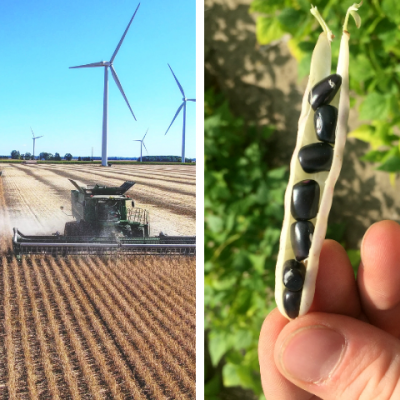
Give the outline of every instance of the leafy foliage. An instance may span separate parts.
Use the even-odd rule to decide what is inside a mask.
[[[183,157],[177,156],[143,156],[142,158],[143,162],[181,162],[182,158]],[[190,158],[186,158],[185,156],[185,163],[190,163],[192,160]],[[140,162],[140,158],[139,157],[137,161]]]
[[[362,21],[360,30],[356,29],[354,23],[350,22],[349,29],[351,34],[350,49],[350,86],[354,95],[362,99],[359,109],[360,120],[372,121],[367,125],[363,126],[352,132],[352,136],[371,144],[371,151],[365,155],[364,160],[379,163],[378,169],[392,173],[400,171],[400,156],[398,131],[400,122],[400,31],[397,27],[400,23],[400,3],[395,0],[365,1],[359,11]],[[288,43],[290,51],[298,61],[300,78],[308,75],[312,51],[321,31],[317,22],[310,12],[310,2],[305,0],[286,0],[282,1],[268,0],[253,0],[250,11],[259,13],[257,19],[257,39],[262,44],[268,44],[288,33],[292,36]],[[352,2],[317,0],[312,4],[317,6],[333,33],[340,38],[345,12]],[[332,53],[333,69],[336,69],[340,39],[332,43]]]
[[[13,150],[11,153],[11,159],[20,159],[20,152],[16,150]]]
[[[205,281],[206,327],[213,372],[221,364],[224,386],[240,386],[251,389],[262,397],[257,352],[257,343],[262,323],[265,317],[274,306],[272,286],[283,216],[283,201],[288,175],[287,167],[272,169],[268,167],[269,154],[267,140],[274,130],[270,127],[260,130],[246,126],[243,120],[232,115],[226,102],[209,90],[205,102],[205,241]],[[206,398],[214,399],[221,385],[216,374],[206,370]]]
[[[52,160],[53,158],[53,154],[51,153],[45,152],[41,152],[39,156],[39,160]]]

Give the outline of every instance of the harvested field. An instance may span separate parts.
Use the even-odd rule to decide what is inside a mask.
[[[40,399],[195,399],[195,262],[193,258],[153,257],[81,257],[53,258],[49,256],[24,257],[18,262],[11,252],[11,227],[19,221],[27,226],[17,225],[24,233],[32,223],[32,230],[52,229],[71,219],[60,213],[59,205],[68,206],[70,189],[66,176],[84,183],[101,183],[119,185],[125,180],[135,180],[139,184],[130,191],[138,206],[149,209],[155,221],[154,210],[162,217],[159,228],[168,232],[169,221],[179,214],[173,229],[178,234],[194,234],[195,186],[194,167],[183,167],[180,175],[178,166],[139,166],[133,175],[131,166],[103,169],[96,167],[41,165],[30,166],[14,165],[6,168],[0,182],[0,398]],[[171,199],[166,208],[162,207],[162,197]],[[146,173],[152,178],[147,186]]]
[[[18,227],[24,234],[34,234],[38,232],[48,234],[58,231],[63,232],[64,223],[73,219],[60,211],[60,206],[64,206],[66,214],[71,214],[70,203],[70,192],[73,187],[68,178],[75,180],[84,184],[104,184],[110,186],[120,186],[125,180],[132,180],[137,183],[127,192],[135,201],[137,207],[145,208],[150,212],[152,236],[162,231],[170,235],[195,235],[195,166],[129,165],[124,165],[107,168],[103,168],[98,165],[89,166],[76,164],[69,165],[61,164],[39,164],[33,165],[9,164],[1,166],[4,191],[12,224]]]

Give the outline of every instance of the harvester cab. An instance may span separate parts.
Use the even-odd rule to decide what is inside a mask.
[[[139,208],[135,208],[134,201],[125,193],[136,183],[132,181],[127,181],[118,187],[110,187],[97,185],[79,186],[73,179],[68,179],[77,190],[71,190],[71,203],[72,215],[76,220],[65,224],[65,236],[96,236],[143,237],[148,237],[150,233],[149,217],[147,211]]]
[[[125,193],[136,183],[132,181],[127,181],[118,187],[109,187],[96,184],[96,185],[79,186],[76,181],[69,179],[76,189],[71,191],[71,202],[72,216],[76,219],[65,224],[64,236],[57,233],[50,236],[27,236],[14,227],[13,244],[14,253],[19,257],[24,254],[50,254],[55,256],[78,255],[144,254],[157,255],[194,255],[196,251],[196,236],[169,236],[161,233],[157,236],[150,236],[149,216],[146,210],[135,207],[134,201]]]

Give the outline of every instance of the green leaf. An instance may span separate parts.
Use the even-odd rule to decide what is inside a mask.
[[[278,168],[275,168],[269,171],[268,174],[268,178],[270,178],[280,180],[284,179],[287,171],[287,167],[282,167]]]
[[[396,0],[383,0],[381,6],[382,11],[386,14],[387,17],[399,23],[400,19],[400,3]]]
[[[392,172],[399,172],[400,170],[400,156],[396,155],[398,156],[393,156],[389,158],[381,165],[377,168],[377,169],[381,171]]]
[[[231,340],[226,332],[218,332],[212,331],[209,336],[209,346],[211,359],[213,366],[217,366],[221,359],[228,350],[232,347]]]
[[[250,260],[252,263],[255,270],[260,273],[260,274],[264,272],[265,266],[265,261],[266,255],[262,254],[263,255],[251,254],[249,256]]]
[[[277,18],[279,21],[283,30],[285,30],[288,32],[295,32],[298,27],[299,23],[304,19],[304,14],[301,12],[292,8],[286,8],[282,10],[282,11],[278,16]]]
[[[236,386],[240,386],[243,384],[240,377],[238,369],[238,366],[232,364],[228,364],[223,367],[223,380],[224,386],[229,387]],[[247,372],[251,373],[251,370]]]
[[[343,238],[346,228],[346,224],[344,223],[329,223],[326,235],[326,239],[327,238],[340,242],[344,239]]]
[[[361,53],[356,56],[358,57],[350,63],[350,76],[355,79],[363,82],[375,75],[375,72],[368,58],[365,54]]]
[[[380,138],[375,136],[374,133],[375,132],[373,127],[369,125],[362,125],[356,129],[348,134],[348,137],[353,137],[363,141],[369,143],[374,150],[383,144],[384,144]]]
[[[310,54],[306,54],[301,60],[298,66],[298,79],[300,80],[309,75],[311,63],[312,53],[308,53]]]
[[[249,12],[258,12],[266,14],[268,14],[272,13],[278,9],[282,6],[282,1],[278,0],[267,0],[269,1],[261,0],[253,0],[250,7]]]
[[[373,121],[372,125],[363,125],[358,128],[350,133],[348,137],[355,137],[363,141],[370,143],[373,150],[385,145],[390,145],[394,140],[398,140],[398,136],[392,135],[392,129],[389,123],[382,121]]]
[[[258,42],[263,45],[266,45],[281,38],[283,36],[284,32],[282,29],[278,19],[269,17],[258,17],[256,24],[256,34]]]
[[[218,374],[216,374],[205,384],[204,389],[204,394],[206,399],[209,400],[218,400],[220,399],[218,395],[219,394],[221,389],[222,383]]]
[[[223,368],[223,382],[225,387],[239,386],[239,385],[245,388],[252,389],[259,392],[261,388],[260,378],[259,374],[254,374],[252,367],[247,365],[238,365],[227,363]]]
[[[253,336],[250,330],[248,329],[244,330],[243,329],[236,331],[232,337],[233,345],[233,347],[237,350],[241,350],[248,347],[252,344],[253,340]]]
[[[360,250],[358,249],[347,249],[346,252],[349,258],[350,262],[352,266],[355,271],[358,269],[361,259]]]
[[[360,108],[360,114],[359,116],[361,120],[371,120],[375,119],[384,120],[388,118],[388,116],[390,105],[388,101],[388,97],[377,92],[373,92],[368,94],[365,99]]]
[[[381,162],[383,158],[384,158],[388,151],[372,150],[371,150],[363,156],[361,158],[362,161],[377,162]]]
[[[301,51],[302,51],[306,53],[312,53],[314,49],[316,44],[310,41],[300,41],[298,45]]]

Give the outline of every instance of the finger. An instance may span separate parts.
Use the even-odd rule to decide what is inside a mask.
[[[363,310],[371,323],[397,337],[400,337],[400,323],[399,321],[400,311],[400,226],[396,222],[387,220],[379,222],[371,226],[364,236],[361,248],[361,254],[362,262],[359,269],[358,276],[358,283]]]
[[[332,240],[325,240],[320,254],[319,267],[313,304],[310,309],[310,312],[314,312],[319,311],[346,315],[355,317],[359,316],[361,309],[355,277],[350,261],[343,247],[338,243]]]
[[[258,350],[261,376],[261,380],[265,396],[269,400],[279,399],[282,400],[290,400],[294,399],[303,400],[310,400],[314,396],[299,388],[285,378],[279,371],[276,366],[274,358],[274,350],[276,341],[281,331],[290,322],[286,318],[282,316],[277,308],[268,315],[264,322],[260,335]]]
[[[397,339],[385,332],[369,324],[347,316],[324,313],[312,313],[295,320],[285,326],[278,338],[275,348],[275,361],[280,372],[289,380],[306,391],[314,394],[325,400],[345,400],[354,399],[373,400],[378,399],[387,400],[400,398],[400,361],[400,343]]]
[[[320,266],[317,279],[314,300],[311,310],[342,314],[357,317],[360,312],[360,305],[353,271],[346,253],[342,246],[333,240],[325,240],[320,254]],[[284,378],[277,369],[274,358],[274,345],[280,332],[289,322],[276,308],[265,320],[261,331],[259,345],[259,355],[261,376],[264,392],[267,399],[300,399],[308,400],[315,399],[314,396],[298,388]]]

